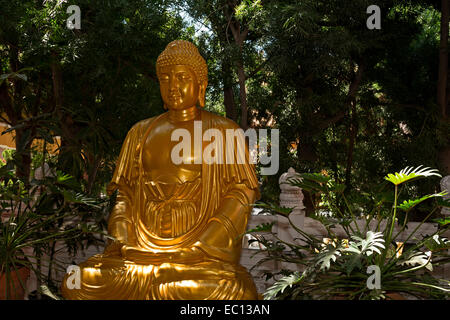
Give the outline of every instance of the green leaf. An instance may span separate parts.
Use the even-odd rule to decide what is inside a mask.
[[[43,285],[40,286],[40,287],[42,294],[44,294],[49,297],[55,300],[61,300],[61,299],[57,297],[57,296],[53,294],[47,286]]]
[[[345,191],[346,185],[345,184],[341,184],[337,183],[334,181],[329,181],[327,185],[328,185],[329,190],[336,193],[341,193]]]
[[[401,261],[397,262],[401,265],[417,266],[426,268],[430,271],[434,271],[431,262],[431,251],[425,253],[421,252],[412,252],[404,257]]]
[[[315,264],[320,266],[320,270],[325,270],[329,269],[331,265],[331,261],[335,262],[336,261],[338,256],[341,256],[341,247],[339,246],[335,247],[331,244],[328,244],[317,256]]]
[[[61,192],[64,197],[65,201],[82,204],[88,205],[94,207],[99,208],[97,201],[95,199],[88,197],[81,193],[77,193],[73,191],[69,190],[62,190]]]
[[[385,249],[384,242],[383,233],[377,232],[368,231],[366,234],[366,238],[364,239],[354,235],[352,237],[353,241],[349,241],[349,247],[343,250],[345,252],[349,252],[364,255],[370,256],[375,252],[381,255],[380,249]]]
[[[407,212],[409,211],[417,205],[422,202],[428,199],[436,197],[441,197],[445,195],[446,193],[444,190],[443,192],[439,192],[441,193],[427,195],[417,199],[411,200],[406,200],[401,204],[396,207],[400,209],[401,209]]]
[[[420,178],[433,176],[442,177],[439,173],[437,169],[431,169],[427,167],[425,168],[420,168],[423,166],[420,166],[414,169],[411,167],[407,167],[401,170],[399,173],[389,174],[384,178],[395,185],[397,185]]]
[[[10,79],[14,78],[18,78],[22,80],[27,81],[28,79],[28,77],[24,74],[18,72],[22,71],[26,70],[29,68],[26,68],[22,69],[17,72],[14,72],[6,74],[1,74],[0,77],[0,84],[5,80],[9,78]]]
[[[356,241],[349,241],[349,245],[348,248],[343,249],[343,252],[348,253],[346,261],[343,265],[346,270],[347,275],[350,275],[354,268],[362,268],[362,259],[364,255],[371,256],[375,252],[381,254],[380,249],[385,249],[383,235],[381,232],[376,232],[368,231],[366,234],[366,239],[353,235],[352,239]]]
[[[350,276],[351,272],[356,268],[360,269],[362,268],[362,264],[361,259],[362,261],[362,255],[360,254],[356,254],[354,255],[350,255],[343,265],[343,266],[345,269],[348,276]]]
[[[271,286],[267,290],[263,295],[265,300],[269,300],[275,298],[279,293],[283,293],[286,288],[291,287],[302,279],[302,277],[299,272],[294,272],[294,273],[288,276],[286,276],[282,278]]]
[[[78,183],[76,179],[72,176],[68,174],[65,174],[60,171],[57,171],[56,174],[56,182],[61,185],[72,188],[77,189],[78,185]]]
[[[308,180],[320,183],[327,183],[331,178],[320,173],[302,173],[304,174],[300,174],[300,177],[306,180]]]
[[[327,191],[326,186],[318,182],[314,181],[303,180],[298,178],[289,178],[286,183],[295,186],[307,191],[318,192],[318,191],[322,192],[326,192]]]
[[[274,215],[277,214],[287,217],[289,216],[293,209],[294,208],[291,208],[281,207],[275,204],[269,203],[270,204],[262,203],[258,203],[253,206],[256,208],[260,208],[264,209],[259,213],[269,213]]]
[[[443,218],[433,219],[433,221],[437,223],[441,226],[444,226],[449,224],[450,222],[450,217],[445,217],[447,218]]]
[[[450,198],[448,199],[439,198],[438,200],[437,198],[437,205],[441,207],[443,207],[450,208]]]
[[[254,228],[247,231],[247,233],[260,232],[271,232],[272,228],[275,223],[276,222],[272,222],[270,223],[263,223],[259,225]]]
[[[436,251],[441,250],[450,249],[450,242],[448,239],[444,238],[440,238],[439,235],[436,234],[425,241],[424,245],[430,250],[433,252]]]
[[[304,173],[300,174],[296,174],[296,176],[289,179],[285,182],[293,186],[296,186],[308,191],[315,191],[327,192],[326,184],[330,181],[331,178],[320,173]]]

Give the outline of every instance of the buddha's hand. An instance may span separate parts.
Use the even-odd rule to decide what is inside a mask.
[[[126,244],[120,241],[116,240],[112,242],[105,248],[104,252],[104,256],[121,256],[121,248]]]
[[[221,224],[217,221],[210,221],[205,231],[201,236],[199,240],[194,245],[206,254],[210,258],[227,262],[236,263],[239,259],[238,251],[234,247],[233,238],[229,236],[227,229]]]
[[[199,262],[203,261],[205,256],[203,252],[197,248],[194,247],[190,248],[181,248],[169,250],[156,250],[143,249],[135,247],[128,246],[124,246],[121,248],[121,252],[124,259],[137,263],[144,264],[178,263],[182,264]]]

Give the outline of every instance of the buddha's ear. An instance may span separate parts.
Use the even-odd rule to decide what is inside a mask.
[[[201,108],[202,106],[202,109],[205,105],[205,94],[207,85],[207,81],[201,81],[199,85],[199,91],[198,102]]]

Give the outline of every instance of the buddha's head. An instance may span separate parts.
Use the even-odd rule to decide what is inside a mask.
[[[207,85],[207,66],[205,61],[198,51],[195,45],[188,41],[182,40],[176,40],[169,43],[157,59],[156,70],[160,85],[160,90],[165,108],[176,110],[183,110],[198,104],[203,108],[205,104],[205,92]]]

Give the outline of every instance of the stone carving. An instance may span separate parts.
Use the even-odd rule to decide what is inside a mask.
[[[288,179],[296,177],[297,173],[291,166],[288,171],[280,176],[279,181],[281,191],[280,196],[280,206],[290,208],[294,208],[292,214],[304,214],[305,207],[303,203],[304,196],[302,192],[301,188],[291,185],[287,183]]]
[[[289,168],[288,171],[280,176],[279,181],[281,191],[280,196],[280,207],[293,208],[290,217],[293,224],[300,228],[303,228],[305,215],[303,200],[304,197],[301,188],[291,185],[287,183],[288,180],[297,176],[296,172],[293,168]],[[299,236],[289,223],[289,222],[285,217],[278,216],[278,236],[284,241],[291,242],[295,242],[295,238]]]

